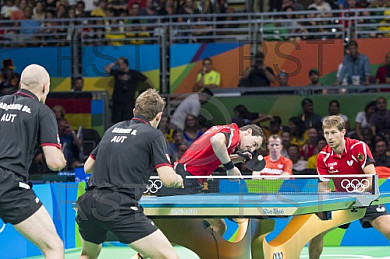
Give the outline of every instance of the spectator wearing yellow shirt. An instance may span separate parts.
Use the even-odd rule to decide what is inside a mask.
[[[212,88],[219,87],[220,85],[220,73],[212,69],[212,60],[209,58],[205,58],[202,62],[202,70],[197,76],[197,81],[195,85],[195,91],[200,91],[205,88]]]
[[[390,37],[390,25],[387,24],[390,24],[390,10],[386,10],[384,13],[384,19],[379,23],[381,24],[378,28],[379,31],[383,31],[384,32],[383,36],[386,37]]]
[[[327,144],[326,140],[322,137],[320,137],[317,141],[316,143],[315,154],[308,158],[307,168],[310,169],[317,169],[317,160],[318,154]]]

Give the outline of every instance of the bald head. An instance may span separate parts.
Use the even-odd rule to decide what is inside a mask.
[[[24,69],[21,75],[21,88],[24,88],[30,90],[41,90],[41,89],[45,84],[47,88],[48,87],[50,82],[50,78],[48,73],[45,68],[39,65],[33,64],[31,64]]]
[[[42,103],[45,103],[45,101],[50,89],[50,77],[46,69],[39,65],[35,64],[31,64],[24,69],[21,75],[21,79],[20,83],[22,88],[30,91],[35,94]]]

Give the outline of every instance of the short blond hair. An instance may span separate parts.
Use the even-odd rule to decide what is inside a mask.
[[[165,106],[165,102],[159,94],[155,89],[148,89],[140,95],[139,96],[136,100],[135,106],[136,114],[144,116],[148,121],[152,121],[157,115],[158,113],[163,111]]]
[[[335,115],[331,115],[333,116],[327,116],[323,121],[322,125],[323,129],[327,128],[336,127],[338,130],[343,131],[341,130],[345,129],[345,122],[342,117]]]

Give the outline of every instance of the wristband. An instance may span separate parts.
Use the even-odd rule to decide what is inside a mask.
[[[228,161],[230,162],[223,164],[223,165],[226,170],[230,170],[234,168],[234,163],[232,161]]]

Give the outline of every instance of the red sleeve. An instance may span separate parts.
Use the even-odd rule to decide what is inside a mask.
[[[284,162],[283,172],[287,172],[291,175],[293,174],[292,171],[292,167],[293,165],[292,160],[286,158],[285,157]]]
[[[317,173],[320,175],[328,175],[328,172],[325,165],[324,161],[323,161],[325,157],[325,154],[321,152],[324,152],[322,151],[321,151],[318,156],[317,159]]]
[[[353,147],[352,152],[352,158],[359,164],[362,169],[368,165],[375,162],[374,160],[371,152],[370,149],[367,144],[363,142],[359,142],[356,146]]]

